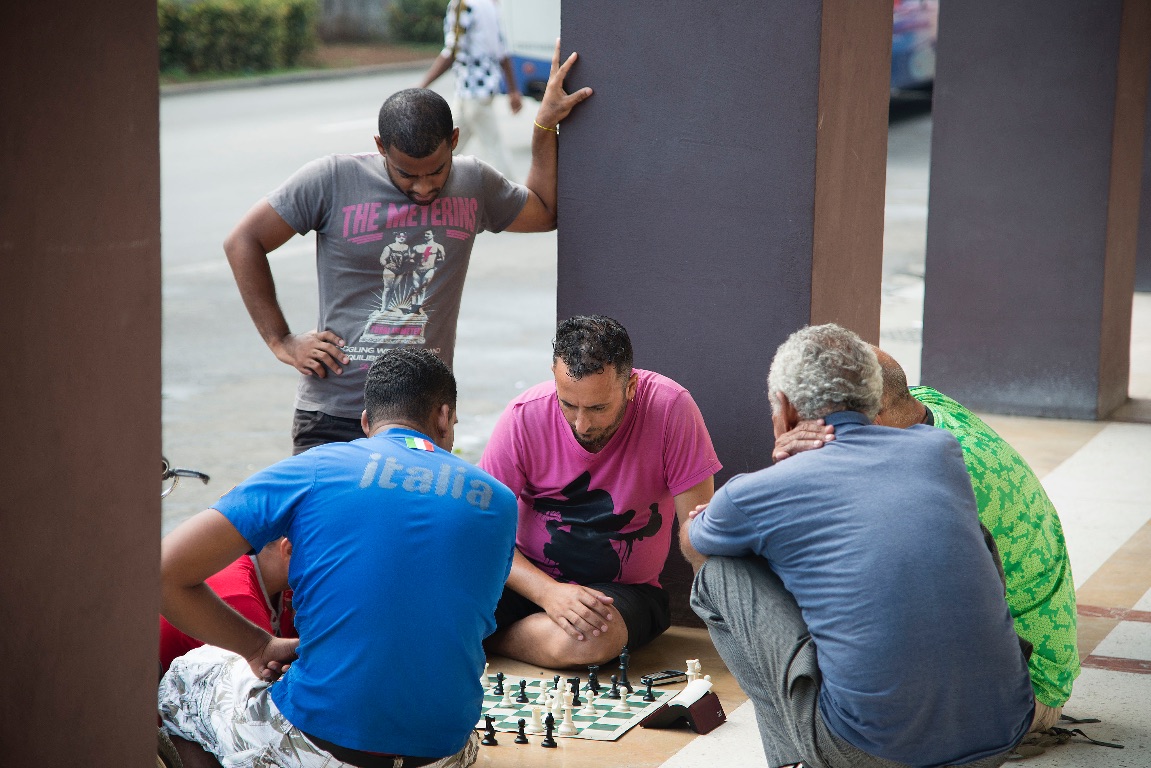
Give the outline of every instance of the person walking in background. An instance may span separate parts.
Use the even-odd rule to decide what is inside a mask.
[[[497,3],[493,0],[450,0],[444,22],[445,46],[420,83],[420,87],[427,88],[451,67],[456,78],[456,99],[452,107],[461,136],[455,152],[462,153],[473,134],[478,139],[483,157],[506,176],[510,176],[510,162],[499,133],[493,105],[495,96],[501,92],[501,80],[505,80],[512,113],[517,114],[522,106],[522,100],[508,56]]]

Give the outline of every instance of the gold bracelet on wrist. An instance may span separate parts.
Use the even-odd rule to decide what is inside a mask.
[[[538,122],[534,122],[535,126],[543,130],[552,132],[558,134],[558,125],[554,127],[549,127],[542,125]]]

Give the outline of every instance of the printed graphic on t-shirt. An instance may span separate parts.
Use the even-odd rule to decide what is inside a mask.
[[[438,199],[426,206],[389,204],[384,227],[380,227],[381,204],[377,203],[345,207],[344,236],[348,241],[362,244],[385,239],[385,229],[392,238],[380,251],[381,284],[370,312],[365,318],[359,341],[365,345],[426,344],[425,329],[433,310],[437,271],[448,257],[443,238],[470,241],[475,235],[478,203],[475,198],[453,197]],[[356,360],[361,348],[344,350]],[[373,360],[377,352],[369,346],[365,354]]]
[[[615,581],[622,573],[623,566],[631,556],[634,543],[659,532],[663,521],[656,502],[649,505],[649,520],[638,529],[623,533],[624,529],[638,517],[634,509],[616,515],[614,501],[607,490],[590,488],[591,477],[589,472],[584,472],[562,489],[563,499],[535,498],[533,508],[548,519],[545,526],[550,538],[543,548],[543,555],[554,564],[562,578],[573,583],[585,584]]]

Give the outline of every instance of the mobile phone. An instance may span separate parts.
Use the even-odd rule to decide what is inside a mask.
[[[647,675],[641,678],[641,682],[645,684],[650,680],[653,686],[657,686],[686,681],[687,677],[685,672],[678,670],[663,670],[663,671]]]

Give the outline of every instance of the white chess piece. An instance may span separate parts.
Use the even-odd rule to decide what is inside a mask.
[[[530,720],[525,727],[525,732],[533,734],[543,733],[544,729],[541,714],[541,707],[538,705],[533,705],[530,709],[531,713]]]
[[[563,719],[558,729],[558,734],[566,736],[571,735],[575,735],[578,731],[574,724],[574,720],[572,714],[573,707],[569,705],[565,705]]]
[[[505,681],[504,692],[499,704],[500,707],[513,707],[514,705],[511,694],[511,685],[509,681]]]
[[[620,699],[616,704],[613,711],[622,712],[630,712],[631,708],[625,691],[622,691],[623,694]]]
[[[563,717],[563,707],[566,705],[570,706],[574,696],[572,692],[572,687],[570,683],[564,683],[562,695],[558,690],[553,701],[553,706],[552,710],[558,720]]]
[[[481,682],[481,686],[486,690],[488,686],[488,675],[489,663],[485,663],[484,670],[480,680]]]
[[[580,715],[595,716],[599,714],[599,713],[595,706],[594,702],[590,695],[590,690],[589,695],[586,699],[583,706],[580,710]]]

